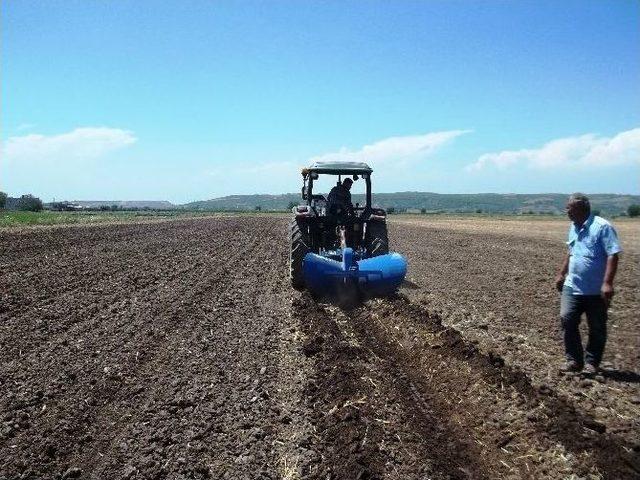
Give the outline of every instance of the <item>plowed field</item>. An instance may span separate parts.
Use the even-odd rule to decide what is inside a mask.
[[[559,373],[562,352],[553,275],[563,253],[564,222],[520,223],[394,220],[389,228],[392,247],[409,257],[409,279],[396,297],[372,300],[347,312],[289,288],[287,218],[239,216],[111,225],[0,230],[0,479],[41,478],[126,479],[399,479],[640,478],[640,335],[638,331],[640,260],[637,223],[618,229],[626,247],[619,272],[603,374],[594,378]]]

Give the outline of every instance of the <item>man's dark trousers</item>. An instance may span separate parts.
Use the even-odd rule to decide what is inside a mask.
[[[567,360],[574,361],[582,366],[585,362],[598,367],[602,358],[606,341],[607,306],[603,298],[599,295],[573,295],[571,288],[565,286],[562,293],[561,304],[561,319],[564,336],[565,349]],[[586,314],[589,336],[586,348],[586,354],[583,359],[583,349],[579,329],[582,313]]]

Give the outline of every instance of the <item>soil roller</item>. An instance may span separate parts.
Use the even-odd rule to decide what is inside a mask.
[[[307,253],[303,261],[303,275],[306,288],[314,294],[320,296],[340,296],[342,292],[355,294],[366,297],[389,295],[397,290],[404,280],[407,268],[407,263],[404,257],[397,253],[391,253],[374,257],[358,259],[359,255],[351,248],[346,248],[321,254]]]
[[[399,288],[406,276],[407,262],[402,255],[389,251],[386,218],[384,209],[372,207],[371,182],[372,169],[366,163],[354,162],[317,162],[302,171],[303,180],[302,197],[307,203],[293,208],[294,217],[290,227],[290,270],[292,286],[298,290],[306,289],[316,296],[335,296],[340,297],[357,295],[368,297],[390,295]],[[358,203],[351,205],[350,193],[346,193],[348,200],[348,208],[336,210],[329,193],[329,199],[313,193],[313,186],[321,174],[338,176],[336,187],[362,179],[367,187],[363,207]]]

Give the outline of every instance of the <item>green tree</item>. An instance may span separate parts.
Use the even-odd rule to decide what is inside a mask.
[[[636,204],[633,204],[628,207],[627,212],[628,216],[631,217],[635,217],[640,216],[640,205]]]
[[[262,209],[262,207],[258,205],[256,206],[255,207],[255,211],[261,211]]]
[[[288,203],[287,210],[290,211],[294,208],[298,206],[298,202],[292,201]]]
[[[19,200],[18,206],[18,210],[40,212],[43,208],[43,203],[39,198],[34,196],[30,194],[26,194],[21,196]]]
[[[5,192],[1,192],[0,190],[0,209],[4,209],[4,208],[6,204],[6,200],[8,196]]]

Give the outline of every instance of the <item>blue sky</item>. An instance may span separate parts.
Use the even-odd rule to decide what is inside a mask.
[[[299,168],[314,159],[368,160],[374,168],[374,188],[387,192],[412,190],[451,193],[488,192],[587,192],[640,193],[640,1],[489,2],[475,1],[232,2],[224,1],[2,1],[2,157],[0,161],[0,189],[14,195],[31,192],[45,199],[164,199],[179,203],[231,194],[292,192],[300,190]]]

